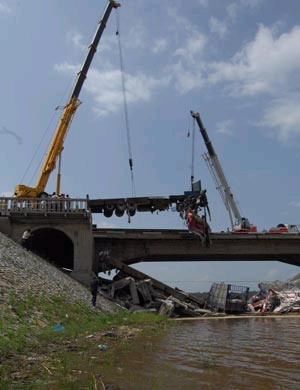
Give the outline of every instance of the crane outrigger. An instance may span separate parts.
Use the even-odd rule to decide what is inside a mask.
[[[53,136],[37,180],[35,186],[31,187],[22,184],[16,185],[14,192],[17,197],[25,197],[32,198],[49,196],[45,191],[51,172],[55,169],[57,160],[59,159],[64,146],[64,142],[66,135],[79,104],[80,106],[79,95],[87,75],[87,74],[103,32],[106,26],[107,21],[113,8],[118,8],[121,4],[113,0],[109,0],[103,16],[100,22],[93,39],[90,45],[82,67],[78,74],[78,76],[68,102],[64,107],[62,114]],[[57,176],[56,192],[58,196],[60,192],[60,169]]]
[[[216,184],[216,188],[217,188],[219,192],[227,210],[228,210],[231,223],[232,231],[235,232],[245,233],[250,232],[257,232],[257,227],[252,225],[246,217],[242,217],[223,170],[217,155],[209,138],[206,130],[201,120],[199,113],[191,111],[191,116],[195,119],[197,123],[207,149],[208,153],[204,154],[204,158],[206,162],[210,172]],[[234,216],[235,220],[232,220]]]

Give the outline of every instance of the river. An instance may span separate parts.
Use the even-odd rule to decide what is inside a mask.
[[[165,336],[146,339],[133,350],[121,354],[114,368],[114,379],[111,383],[118,384],[117,389],[158,390],[228,389],[237,390],[245,389],[258,390],[273,390],[300,389],[300,317],[291,317],[227,318],[204,319],[178,322],[177,326],[171,328]]]

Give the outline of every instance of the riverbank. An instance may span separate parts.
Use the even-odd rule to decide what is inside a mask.
[[[299,312],[297,313],[288,313],[284,314],[270,313],[255,313],[251,314],[249,313],[233,315],[228,314],[224,314],[216,313],[218,314],[196,317],[186,317],[174,318],[171,320],[176,321],[181,321],[214,320],[225,320],[232,319],[236,320],[240,319],[241,320],[253,318],[269,319],[276,318],[288,319],[289,318],[300,318],[300,314]]]
[[[147,313],[130,314],[124,312],[112,315],[105,315],[82,305],[74,304],[70,306],[63,300],[54,299],[52,305],[49,301],[44,315],[50,320],[46,321],[39,320],[36,324],[28,325],[27,316],[18,316],[18,329],[14,331],[15,323],[7,321],[1,332],[10,336],[9,343],[3,343],[3,337],[1,337],[1,347],[0,388],[11,389],[21,388],[40,389],[61,389],[70,388],[91,389],[104,388],[108,384],[105,372],[113,368],[117,357],[130,351],[133,340],[143,340],[143,346],[147,339],[162,332],[166,328],[167,320],[163,317]],[[59,323],[49,318],[61,319]]]
[[[104,388],[105,379],[101,375],[104,368],[113,365],[116,355],[130,349],[131,339],[157,334],[165,328],[167,321],[164,317],[153,314],[133,314],[99,295],[95,309],[90,305],[91,295],[89,290],[44,260],[25,250],[4,235],[0,234],[0,389],[31,388],[44,389],[85,388],[89,389]]]

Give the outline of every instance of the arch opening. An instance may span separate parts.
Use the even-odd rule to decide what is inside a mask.
[[[65,268],[73,270],[74,266],[74,246],[72,241],[66,234],[59,230],[51,228],[41,228],[33,231],[28,243],[29,249],[36,254],[41,257],[45,259],[56,266],[60,268]]]

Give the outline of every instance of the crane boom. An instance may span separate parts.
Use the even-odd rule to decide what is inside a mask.
[[[229,214],[233,230],[236,231],[256,231],[256,227],[252,226],[247,219],[242,217],[234,197],[223,170],[217,155],[209,138],[206,130],[201,120],[199,113],[191,111],[191,115],[196,121],[199,127],[200,132],[204,140],[208,153],[204,157],[215,181],[218,189],[220,193],[225,206],[229,212]],[[235,225],[233,222],[232,213],[235,219]],[[243,222],[243,226],[241,226],[241,222]]]
[[[88,52],[78,76],[68,102],[64,108],[58,123],[50,144],[36,183],[34,187],[30,187],[22,184],[17,185],[15,188],[15,193],[17,197],[37,197],[44,193],[51,172],[55,169],[57,160],[63,149],[64,141],[74,115],[80,103],[79,99],[79,95],[87,75],[87,74],[103,32],[106,26],[107,21],[113,8],[118,8],[121,4],[113,0],[107,0],[109,1],[92,41],[89,47]]]

